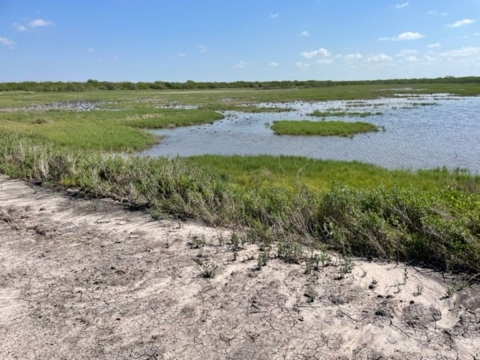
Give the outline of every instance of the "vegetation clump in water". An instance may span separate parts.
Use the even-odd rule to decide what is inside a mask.
[[[384,114],[380,112],[371,113],[373,112],[353,112],[331,111],[318,111],[318,110],[308,114],[309,116],[322,117],[360,117],[379,116]]]
[[[377,126],[369,123],[361,122],[324,121],[318,121],[314,122],[310,121],[275,121],[271,127],[271,129],[278,135],[308,135],[331,136],[338,136],[351,137],[356,134],[370,132],[376,132],[379,130]]]

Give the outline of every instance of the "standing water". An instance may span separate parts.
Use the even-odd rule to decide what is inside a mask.
[[[413,169],[443,167],[468,169],[473,173],[480,173],[480,97],[453,97],[446,94],[399,96],[395,98],[360,101],[334,101],[310,103],[298,102],[275,104],[258,104],[259,107],[281,107],[292,110],[286,112],[253,114],[237,112],[224,112],[225,118],[210,125],[193,126],[166,130],[159,130],[153,132],[164,137],[161,143],[141,154],[145,156],[191,156],[208,154],[225,155],[293,155],[317,159],[354,160],[375,164],[387,168]],[[327,116],[326,120],[365,121],[386,129],[375,133],[360,134],[351,139],[343,137],[298,136],[275,135],[269,127],[275,120],[304,120],[321,121],[321,118],[309,116],[315,110],[326,112],[334,111],[383,113],[379,115],[363,117],[345,117]]]

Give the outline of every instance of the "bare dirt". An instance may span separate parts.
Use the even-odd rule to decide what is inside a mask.
[[[452,283],[452,277],[426,269],[355,259],[353,272],[341,277],[341,266],[320,267],[307,275],[305,264],[288,264],[272,257],[261,271],[257,270],[258,248],[254,245],[245,245],[235,260],[228,242],[229,231],[169,220],[153,221],[145,214],[128,210],[122,205],[109,200],[85,200],[29,186],[23,182],[0,178],[0,359],[410,359],[480,359],[480,293],[478,285]],[[213,278],[205,278],[201,263],[218,265]]]

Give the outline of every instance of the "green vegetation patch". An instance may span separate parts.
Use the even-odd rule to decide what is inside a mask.
[[[346,136],[344,137],[352,136],[359,133],[374,132],[379,130],[377,126],[369,123],[361,122],[324,121],[319,121],[315,122],[309,121],[274,121],[271,127],[275,134],[280,135],[308,135],[331,136]]]
[[[323,112],[318,110],[308,114],[309,116],[322,117],[360,117],[379,116],[384,114],[380,112],[371,113],[373,112],[353,112],[331,111]]]
[[[405,170],[390,170],[377,166],[354,161],[316,160],[293,156],[271,156],[267,155],[255,156],[233,156],[205,155],[192,157],[187,160],[213,173],[218,173],[236,187],[247,189],[273,186],[293,189],[297,184],[301,184],[312,191],[319,192],[324,192],[340,184],[359,189],[370,189],[381,186],[387,189],[396,188],[409,188],[413,186],[423,192],[434,193],[447,188],[453,188],[471,193],[480,193],[480,176],[474,176],[463,170],[450,171],[445,168],[413,171]]]
[[[474,82],[457,79],[434,81],[419,81],[415,79],[399,81],[395,80],[375,82],[346,82],[340,83],[324,82],[327,86],[315,87],[311,82],[287,82],[278,86],[284,89],[263,89],[260,82],[255,84],[259,86],[239,88],[230,88],[228,83],[218,84],[213,88],[194,90],[180,86],[178,90],[167,87],[160,87],[156,90],[141,86],[133,86],[137,91],[124,89],[123,84],[108,91],[98,91],[96,85],[92,87],[88,86],[81,88],[83,92],[55,92],[45,83],[20,83],[2,84],[4,88],[0,96],[0,108],[17,108],[23,106],[45,104],[64,101],[109,101],[134,104],[139,107],[175,104],[206,106],[214,105],[220,108],[212,107],[206,109],[220,110],[222,106],[241,105],[248,105],[264,102],[317,101],[340,100],[363,100],[385,98],[395,98],[399,94],[409,95],[413,93],[417,95],[441,93],[448,93],[460,96],[480,96],[480,84],[475,77]],[[58,84],[59,89],[69,85],[68,83]],[[10,91],[15,90],[34,90],[25,92]],[[128,83],[128,88],[135,84]],[[112,103],[113,108],[117,107]]]
[[[158,139],[153,135],[141,129],[158,129],[199,124],[210,123],[223,118],[221,114],[212,111],[200,110],[187,110],[143,108],[118,111],[88,111],[84,112],[66,111],[20,111],[0,113],[0,130],[21,133],[27,133],[39,135],[60,145],[71,146],[76,148],[102,150],[123,151],[141,150],[154,144]]]

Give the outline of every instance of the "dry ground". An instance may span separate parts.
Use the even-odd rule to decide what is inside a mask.
[[[235,262],[228,244],[228,230],[166,220],[154,222],[146,215],[126,209],[120,204],[107,200],[84,200],[31,187],[22,182],[0,178],[0,359],[410,359],[480,359],[480,293],[478,285],[470,285],[446,299],[453,278],[429,270],[407,267],[408,279],[404,281],[404,264],[389,264],[356,260],[353,272],[339,280],[339,266],[321,267],[308,275],[304,265],[287,264],[278,259],[271,259],[261,271],[256,270],[258,249],[250,244],[240,251]],[[214,263],[219,266],[212,280],[202,276],[201,262]],[[191,244],[204,237],[206,244],[202,251]],[[422,295],[416,294],[419,284],[422,288]]]

